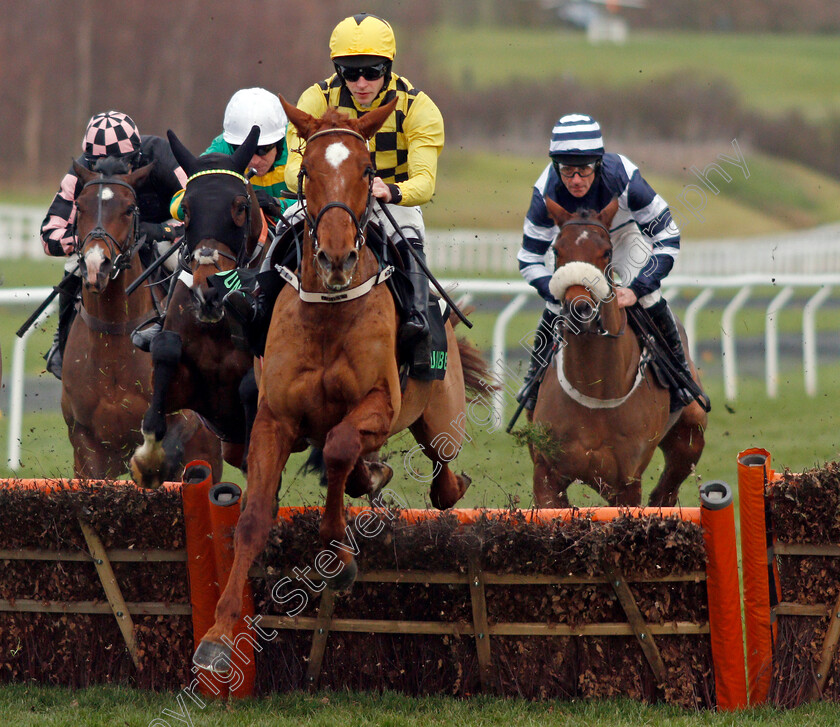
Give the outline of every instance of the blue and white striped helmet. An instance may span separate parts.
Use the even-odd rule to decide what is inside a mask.
[[[574,166],[579,166],[592,163],[602,158],[605,153],[603,143],[600,126],[591,116],[579,114],[569,114],[560,118],[553,128],[551,138],[549,150],[549,156],[558,163]]]

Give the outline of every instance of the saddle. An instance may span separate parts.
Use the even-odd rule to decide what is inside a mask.
[[[711,407],[709,397],[696,383],[692,378],[685,375],[680,364],[675,358],[670,348],[657,327],[653,324],[648,315],[640,306],[631,306],[626,309],[629,324],[636,335],[643,350],[647,351],[650,358],[648,363],[657,380],[663,387],[671,391],[677,388],[684,388],[689,392],[705,411],[709,411]]]

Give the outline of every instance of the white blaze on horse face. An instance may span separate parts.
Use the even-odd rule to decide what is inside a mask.
[[[581,245],[584,241],[588,239],[588,231],[585,230],[581,232],[575,243],[577,246]]]
[[[108,201],[114,198],[114,191],[109,187],[102,185],[101,188],[101,199],[104,201]]]
[[[335,169],[337,170],[342,163],[350,156],[350,151],[342,142],[334,142],[326,149],[325,156],[326,161]]]
[[[106,258],[106,252],[100,244],[95,244],[84,253],[84,258],[88,284],[96,287],[99,274],[102,266]]]

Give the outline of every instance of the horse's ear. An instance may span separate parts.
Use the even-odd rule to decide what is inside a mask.
[[[180,141],[172,130],[167,130],[167,136],[173,153],[176,159],[188,177],[192,176],[198,170],[196,159],[192,154]]]
[[[154,168],[155,163],[153,160],[152,162],[130,173],[126,178],[127,183],[136,189],[136,187],[146,179]]]
[[[254,125],[246,138],[232,156],[232,162],[235,170],[240,171],[246,170],[248,164],[254,155],[260,133],[260,126]]]
[[[355,129],[367,139],[369,139],[377,132],[394,110],[398,100],[395,98],[389,103],[367,113],[355,122]]]
[[[602,210],[598,216],[599,220],[604,224],[607,229],[609,229],[613,219],[618,209],[618,198],[614,197],[608,205]]]
[[[96,173],[86,168],[74,159],[72,162],[73,170],[79,178],[85,184],[98,176]]]
[[[300,137],[306,141],[313,131],[317,119],[309,114],[288,103],[281,94],[277,94],[279,99],[289,120],[296,128]]]
[[[548,214],[557,225],[561,226],[571,218],[572,214],[566,210],[558,203],[548,197],[544,197]]]

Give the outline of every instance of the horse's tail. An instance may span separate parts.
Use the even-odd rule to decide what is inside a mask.
[[[490,395],[501,388],[477,347],[464,338],[458,338],[458,345],[466,393],[469,399],[473,400],[484,394]]]
[[[478,348],[464,338],[458,338],[458,347],[461,360],[466,392],[470,401],[484,394],[490,395],[501,388],[481,354]],[[468,316],[475,310],[475,306],[465,306],[462,299],[456,303],[464,316]],[[454,311],[450,309],[448,320],[453,329],[460,323],[461,319]]]
[[[298,475],[313,474],[318,474],[321,487],[327,487],[326,465],[322,449],[312,446],[307,459],[298,471]]]

